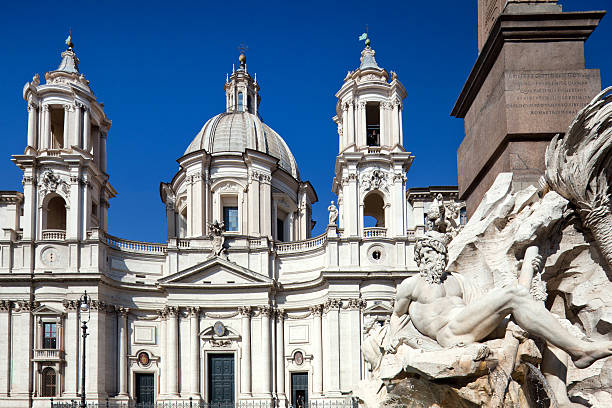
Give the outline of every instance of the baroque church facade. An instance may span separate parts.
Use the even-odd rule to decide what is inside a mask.
[[[449,225],[457,228],[463,214],[456,187],[406,188],[407,175],[414,157],[403,147],[402,104],[407,92],[395,73],[379,68],[368,39],[358,68],[348,73],[337,95],[336,116],[339,150],[332,187],[339,200],[329,206],[329,224],[323,234],[312,238],[312,206],[319,199],[312,185],[301,178],[296,160],[284,139],[259,118],[259,83],[247,70],[246,56],[240,55],[240,65],[225,82],[226,111],[207,121],[178,161],[180,167],[170,182],[160,184],[160,194],[166,208],[167,242],[162,244],[126,240],[108,234],[108,207],[116,193],[106,170],[106,147],[111,123],[78,67],[78,61],[70,40],[57,70],[46,73],[44,85],[37,76],[22,89],[28,110],[26,150],[11,159],[23,172],[23,192],[0,191],[0,407],[48,407],[50,398],[60,402],[80,399],[82,375],[86,374],[86,401],[200,401],[218,403],[258,403],[295,406],[307,401],[345,401],[356,383],[369,375],[361,349],[364,330],[389,317],[397,284],[418,270],[412,256],[415,239],[425,231],[426,213],[433,201],[448,212]],[[86,373],[80,371],[83,348],[79,302],[85,290],[89,299]]]

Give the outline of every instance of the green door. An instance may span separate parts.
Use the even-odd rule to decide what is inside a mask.
[[[216,408],[229,408],[234,406],[234,354],[209,354],[208,361],[209,402]]]
[[[138,408],[146,408],[153,407],[154,405],[155,388],[154,383],[154,374],[136,373],[136,402]]]
[[[294,408],[303,408],[307,407],[308,399],[308,373],[291,373],[291,403]]]

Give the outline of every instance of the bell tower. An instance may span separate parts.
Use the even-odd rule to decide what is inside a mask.
[[[392,70],[390,75],[376,63],[375,52],[370,45],[370,39],[366,37],[365,47],[361,53],[361,62],[359,68],[348,72],[341,88],[337,93],[336,115],[333,119],[338,128],[339,146],[332,191],[338,195],[340,228],[344,230],[344,236],[358,236],[362,237],[381,236],[394,237],[406,235],[406,174],[414,158],[403,146],[402,115],[402,101],[406,96],[406,90]]]
[[[104,113],[103,104],[98,102],[84,76],[79,70],[79,62],[70,35],[66,41],[67,48],[61,55],[62,59],[58,69],[45,73],[45,84],[41,84],[38,74],[24,86],[23,95],[28,105],[28,119],[27,142],[24,154],[14,155],[12,160],[24,173],[23,236],[24,240],[64,240],[77,241],[87,238],[87,232],[94,227],[107,231],[109,199],[117,193],[109,183],[106,171],[106,141],[111,122]]]

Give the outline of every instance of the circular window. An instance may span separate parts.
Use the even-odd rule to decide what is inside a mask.
[[[382,245],[376,244],[371,246],[370,246],[367,253],[368,254],[368,258],[371,263],[379,263],[383,262],[385,255],[384,247]]]
[[[293,361],[294,359],[295,364],[299,366],[303,364],[304,360],[303,353],[300,351],[296,351],[294,354]]]
[[[150,362],[150,358],[148,353],[146,352],[140,352],[138,355],[138,361],[141,366],[148,366]]]

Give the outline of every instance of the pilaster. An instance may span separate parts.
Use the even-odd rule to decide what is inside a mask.
[[[322,309],[321,305],[317,305],[310,308],[311,313],[313,317],[313,392],[314,396],[323,396],[323,359],[322,336]]]
[[[246,397],[251,396],[252,389],[251,388],[251,317],[252,311],[251,307],[246,306],[238,308],[241,316],[241,334],[242,338],[241,345],[242,349],[241,356],[241,388],[240,392],[241,396]]]

